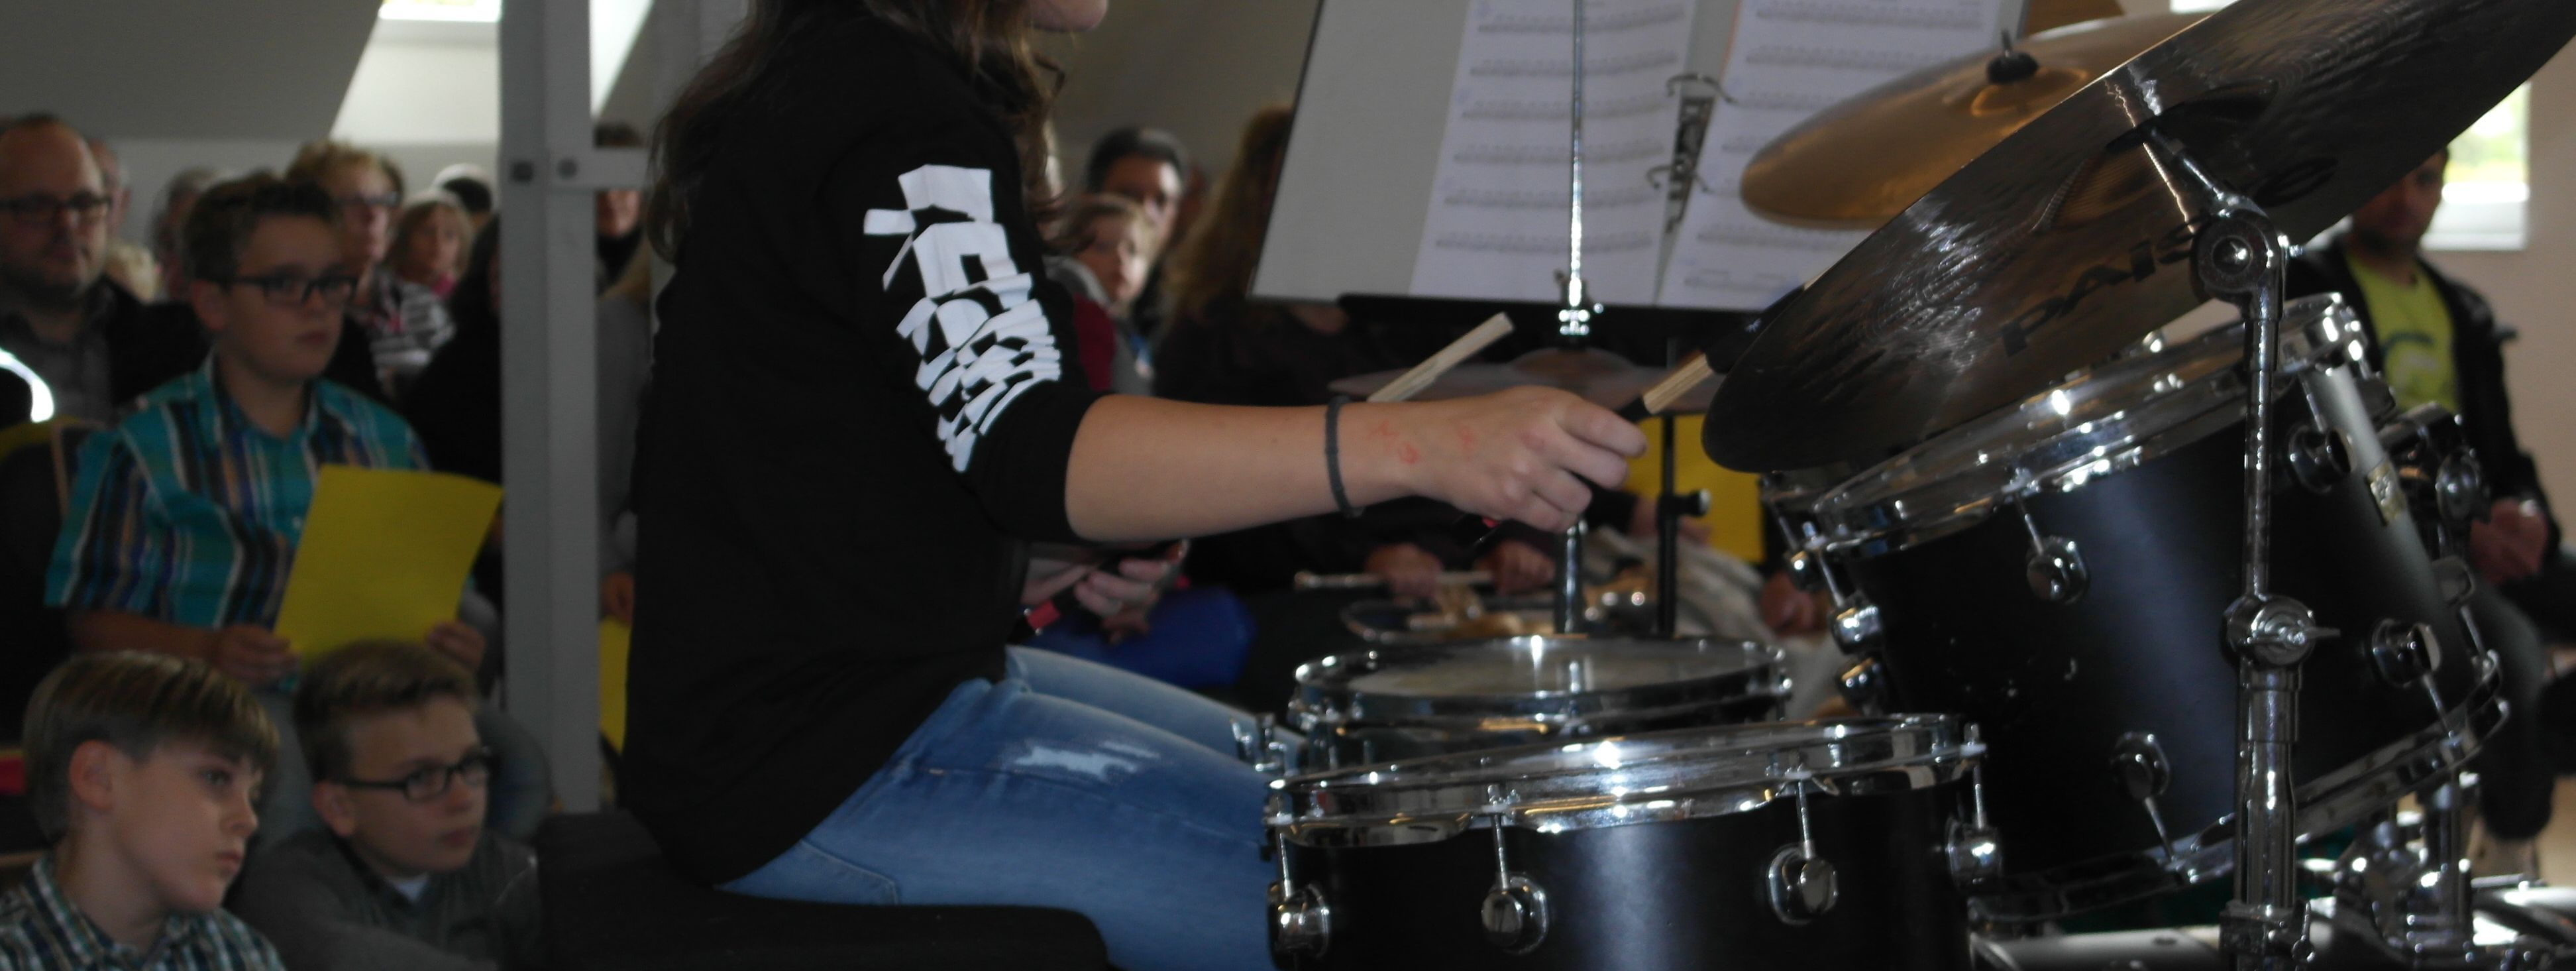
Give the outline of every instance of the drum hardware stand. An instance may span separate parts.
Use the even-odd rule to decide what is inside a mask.
[[[2193,269],[2202,292],[2236,304],[2244,316],[2248,397],[2245,437],[2243,595],[2226,610],[2224,645],[2239,667],[2239,743],[2236,783],[2234,898],[2221,914],[2222,942],[2237,971],[2291,971],[2312,952],[2306,940],[2306,908],[2295,883],[2296,791],[2292,757],[2297,721],[2298,667],[2318,640],[2332,636],[2302,603],[2271,590],[2269,548],[2272,516],[2274,384],[2280,375],[2279,344],[2288,242],[2253,199],[2228,190],[2204,172],[2185,148],[2162,130],[2144,128],[2145,144],[2206,193],[2206,222],[2194,239]]]
[[[2164,865],[2170,869],[2185,866],[2156,802],[2169,788],[2171,780],[2170,763],[2160,743],[2152,733],[2128,732],[2116,741],[2110,765],[2125,794],[2144,809],[2165,853]]]
[[[1480,904],[1480,919],[1487,941],[1507,953],[1518,955],[1530,953],[1544,942],[1549,928],[1549,911],[1546,891],[1525,875],[1513,872],[1509,865],[1506,840],[1508,827],[1501,817],[1492,820],[1496,882]]]
[[[1794,783],[1800,842],[1781,847],[1767,868],[1766,897],[1776,917],[1786,924],[1803,925],[1830,911],[1839,899],[1838,879],[1835,867],[1818,854],[1809,817],[1808,794],[1810,783],[1802,779]]]

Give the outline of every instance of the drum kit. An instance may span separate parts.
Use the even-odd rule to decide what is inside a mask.
[[[1884,223],[1841,262],[1764,313],[1749,346],[1710,349],[1704,448],[1723,465],[1760,473],[1796,579],[1827,599],[1852,717],[1789,721],[1778,649],[1714,639],[1572,633],[1381,647],[1309,662],[1288,712],[1302,743],[1263,725],[1240,740],[1272,782],[1270,940],[1281,968],[1836,969],[2576,968],[2576,895],[2521,876],[2472,878],[2465,860],[2473,758],[2506,717],[2498,668],[2464,606],[2477,580],[2461,555],[2484,492],[2456,421],[2432,407],[2401,413],[2367,361],[2357,317],[2338,297],[2283,299],[2289,241],[2316,235],[2444,145],[2576,35],[2576,5],[2560,0],[2243,0],[2207,17],[2150,17],[2072,26],[1897,81],[1823,113],[1765,148],[1744,179],[1747,202],[1789,220]],[[2227,878],[2233,893],[2214,926],[2061,936],[2062,921]],[[2166,348],[2137,340],[2210,298],[2235,303],[2240,322]],[[1578,218],[1563,321],[1569,336],[1598,323],[1582,290]],[[1538,378],[1589,393],[1629,378]],[[1577,616],[1578,583],[1560,582],[1559,621]],[[1580,208],[1580,71],[1577,75],[1574,199]],[[1518,380],[1489,367],[1455,382]]]

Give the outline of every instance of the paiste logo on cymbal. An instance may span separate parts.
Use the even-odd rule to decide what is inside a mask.
[[[2072,284],[2058,294],[2037,301],[2000,326],[1997,333],[2007,355],[2017,355],[2028,347],[2032,334],[2066,317],[2091,295],[2118,285],[2145,280],[2164,265],[2190,261],[2199,228],[2208,220],[2204,214],[2185,221],[2152,240],[2141,240],[2129,247],[2124,260],[2091,266],[2077,274]],[[2252,197],[2258,205],[2268,209],[2306,197],[2329,183],[2338,165],[2333,158],[2314,158],[2283,169],[2257,187]]]

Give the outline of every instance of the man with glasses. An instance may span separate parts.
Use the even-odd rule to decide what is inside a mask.
[[[419,644],[382,642],[351,645],[313,664],[295,695],[294,726],[313,779],[308,796],[329,829],[292,836],[251,857],[231,909],[275,943],[289,971],[353,968],[382,969],[527,968],[539,963],[539,914],[531,851],[483,828],[493,757],[479,736],[473,681],[463,668]]]
[[[183,316],[150,313],[134,295],[105,277],[112,198],[83,136],[56,117],[41,115],[21,116],[0,130],[0,347],[32,369],[52,391],[60,415],[103,424],[141,393],[193,368],[206,352],[203,335]]]
[[[213,335],[213,350],[202,367],[149,393],[136,413],[88,440],[79,457],[69,505],[46,578],[47,603],[66,610],[66,627],[76,649],[140,649],[201,659],[246,683],[282,726],[296,655],[272,632],[321,465],[425,469],[418,439],[392,410],[321,377],[343,331],[342,313],[357,285],[339,262],[336,205],[319,188],[262,174],[217,186],[200,198],[185,228],[194,312]],[[299,762],[285,760],[260,804],[263,842],[313,823]],[[547,801],[540,758],[517,759],[495,794],[495,818],[531,832]],[[472,671],[482,660],[485,640],[475,628],[450,619],[421,632],[424,643]],[[495,713],[489,744],[534,749],[534,739]]]

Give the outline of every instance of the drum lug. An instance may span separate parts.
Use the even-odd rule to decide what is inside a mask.
[[[1883,635],[1883,621],[1878,607],[1862,594],[1854,593],[1843,601],[1831,621],[1832,632],[1835,640],[1848,652],[1862,651],[1877,645]]]
[[[1964,824],[1954,819],[1946,849],[1948,861],[1954,881],[1963,886],[1981,883],[2000,877],[2004,869],[1999,832],[1990,823],[1987,813],[1983,776],[1981,728],[1971,723],[1966,730],[1967,742],[1979,748],[1980,760],[1970,771],[1971,816]]]
[[[1285,774],[1290,758],[1290,744],[1280,736],[1275,715],[1263,714],[1258,717],[1257,727],[1247,725],[1240,720],[1229,720],[1239,758],[1261,774],[1276,776]]]
[[[1806,783],[1800,781],[1796,794],[1796,808],[1801,838],[1800,842],[1784,846],[1775,854],[1766,870],[1766,897],[1776,917],[1788,925],[1803,925],[1832,910],[1839,898],[1837,868],[1816,853],[1809,811]]]
[[[1329,950],[1331,909],[1319,889],[1311,886],[1292,888],[1275,881],[1269,885],[1269,945],[1273,955],[1284,967],[1292,957],[1320,958]]]
[[[1788,576],[1793,587],[1804,592],[1812,593],[1824,588],[1825,582],[1821,574],[1823,567],[1817,555],[1811,551],[1802,549],[1788,553],[1785,559]]]
[[[2303,422],[2291,432],[2286,443],[2289,470],[2292,480],[2311,493],[2325,494],[2347,479],[2352,472],[2355,447],[2349,435],[2340,430],[2323,430],[2317,424]]]
[[[2375,669],[2384,682],[2392,687],[2403,688],[2411,687],[2441,667],[2441,648],[2433,626],[2423,623],[2408,623],[2392,619],[2382,619],[2374,628],[2368,639],[2368,650]]]
[[[2030,540],[2031,550],[2025,562],[2025,579],[2034,596],[2045,602],[2066,605],[2079,601],[2089,589],[2089,571],[2075,541],[2064,537],[2046,534],[2026,507],[2018,507],[2019,517]]]
[[[1856,710],[1868,714],[1879,713],[1884,700],[1885,674],[1883,662],[1875,655],[1866,655],[1859,658],[1842,672],[1839,678],[1840,693],[1844,700]]]
[[[2464,559],[2458,556],[2446,556],[2434,560],[2431,564],[2437,588],[2447,605],[2455,609],[2462,608],[2466,606],[2478,588],[2477,576]]]
[[[1286,830],[1280,828],[1286,814],[1280,796],[1272,795],[1269,808],[1274,821],[1269,835],[1281,879],[1268,885],[1268,942],[1276,965],[1290,968],[1295,958],[1321,958],[1330,949],[1332,910],[1319,887],[1298,884]]]
[[[1492,827],[1497,878],[1480,905],[1480,920],[1488,942],[1507,953],[1518,955],[1531,953],[1545,940],[1549,927],[1549,909],[1545,890],[1524,874],[1513,873],[1509,870],[1505,838],[1507,828],[1498,818]]]
[[[2130,732],[2122,735],[2115,743],[2111,761],[2114,776],[2130,799],[2143,807],[2166,854],[2165,864],[2170,867],[2181,863],[2156,800],[2168,790],[2171,780],[2170,763],[2160,743],[2152,733]]]

